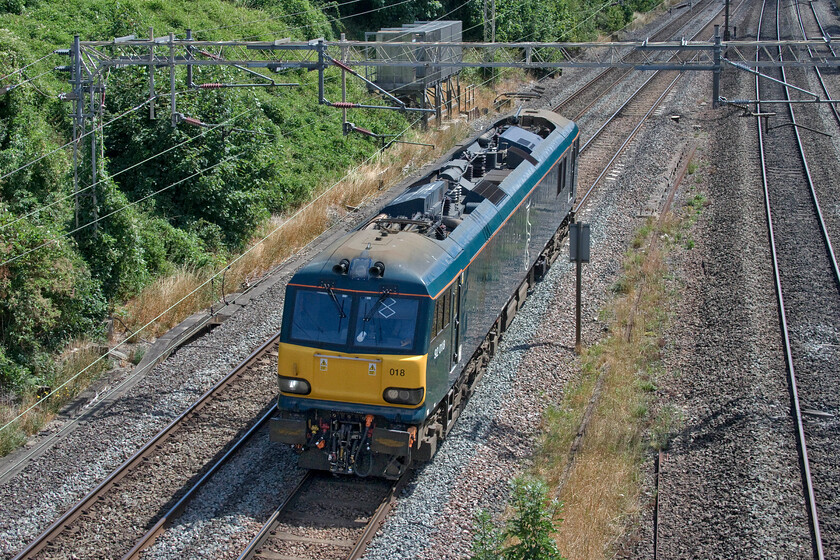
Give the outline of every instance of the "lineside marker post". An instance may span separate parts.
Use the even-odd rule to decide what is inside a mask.
[[[575,346],[575,353],[580,354],[582,350],[581,335],[581,294],[582,272],[582,264],[590,262],[590,225],[583,223],[573,223],[569,225],[570,245],[570,262],[576,263],[576,323]]]

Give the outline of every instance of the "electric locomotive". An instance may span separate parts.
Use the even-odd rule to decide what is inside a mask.
[[[451,153],[356,230],[339,239],[300,269],[287,284],[278,359],[278,416],[271,421],[271,440],[293,445],[299,452],[299,466],[345,474],[399,477],[413,462],[429,460],[454,422],[480,374],[470,359],[486,350],[486,337],[529,275],[548,266],[542,253],[568,218],[575,196],[579,128],[573,122],[548,111],[526,111],[504,118]]]

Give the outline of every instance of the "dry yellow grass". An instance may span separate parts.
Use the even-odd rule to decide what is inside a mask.
[[[55,392],[47,401],[41,402],[44,394],[35,393],[24,396],[20,401],[0,403],[0,426],[4,426],[16,418],[23,411],[40,402],[42,404],[33,409],[0,433],[0,456],[4,456],[26,441],[26,437],[42,429],[45,424],[52,420],[59,409],[78,395],[94,379],[102,372],[106,365],[104,361],[90,368],[82,375],[77,376]],[[89,341],[77,340],[57,359],[58,374],[55,380],[55,388],[59,387],[97,359],[99,355],[98,347]]]
[[[313,240],[347,212],[412,171],[443,154],[469,133],[469,125],[463,121],[455,121],[442,128],[425,132],[409,131],[404,139],[407,141],[434,144],[434,148],[409,144],[397,144],[352,171],[336,185],[322,184],[315,190],[312,203],[285,216],[276,216],[261,228],[248,246],[254,247],[244,255],[234,256],[231,264],[222,276],[188,296],[218,271],[210,269],[194,270],[182,269],[170,276],[159,278],[121,308],[118,313],[132,332],[152,323],[142,332],[143,336],[158,336],[196,311],[208,307],[222,297],[222,279],[227,293],[237,291],[255,280]],[[478,106],[487,108],[492,105],[495,91],[480,88],[476,96]],[[499,83],[498,90],[515,87],[516,82],[508,80]]]
[[[659,421],[648,413],[659,365],[662,332],[666,325],[669,293],[665,283],[667,271],[663,258],[669,248],[658,241],[661,234],[678,226],[678,220],[670,219],[658,225],[651,221],[641,229],[625,259],[623,277],[614,288],[620,295],[604,314],[611,318],[610,336],[582,354],[580,378],[557,407],[547,413],[544,422],[544,433],[535,463],[536,473],[548,481],[558,498],[564,503],[563,518],[557,536],[558,546],[565,557],[576,559],[598,559],[611,557],[627,526],[640,507],[640,469],[648,443],[645,432]],[[571,448],[586,415],[585,433],[572,454]]]

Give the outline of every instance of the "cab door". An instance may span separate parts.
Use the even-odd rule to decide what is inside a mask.
[[[452,334],[451,345],[452,351],[450,354],[451,363],[450,364],[450,372],[459,363],[461,356],[461,302],[462,288],[464,276],[462,273],[454,284],[451,290],[452,328]]]

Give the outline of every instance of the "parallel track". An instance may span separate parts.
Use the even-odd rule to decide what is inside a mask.
[[[598,101],[610,92],[630,74],[635,70],[631,69],[610,67],[600,73],[552,109],[553,111],[564,115],[571,120],[578,120]],[[685,10],[682,14],[658,30],[650,39],[654,41],[669,40],[679,31],[694,19],[697,13],[703,10],[712,3],[712,0],[703,0]],[[639,53],[634,50],[622,58],[622,62],[639,62],[645,59]]]
[[[143,447],[122,464],[94,489],[71,508],[16,556],[15,560],[34,558],[47,558],[78,551],[81,543],[91,550],[106,546],[101,552],[89,555],[94,558],[121,556],[134,545],[141,531],[120,517],[122,511],[136,511],[136,488],[147,486],[160,456],[178,445],[179,439],[184,433],[197,430],[208,424],[224,424],[226,419],[220,417],[215,405],[226,400],[236,403],[236,394],[248,380],[276,360],[277,334],[235,367],[224,379],[210,389]],[[173,487],[173,492],[163,492],[169,501],[178,500],[170,512],[184,504],[182,485],[188,482],[189,473],[178,473],[167,480],[167,484]],[[166,505],[166,500],[158,504],[143,504],[152,515]],[[217,462],[214,470],[230,456],[232,449]],[[267,410],[254,424],[264,422],[270,414]],[[209,472],[205,470],[198,484],[204,483]],[[236,431],[249,428],[241,425],[230,428]],[[252,425],[248,433],[253,433],[258,426]],[[107,545],[101,545],[103,540],[107,540]]]
[[[840,507],[837,503],[838,483],[837,457],[840,449],[836,436],[838,422],[836,416],[840,403],[835,391],[836,373],[840,368],[840,352],[834,344],[818,349],[814,345],[837,336],[837,318],[840,314],[840,276],[811,176],[811,172],[799,132],[792,103],[786,106],[792,126],[763,131],[761,119],[756,119],[768,227],[790,394],[800,460],[804,498],[809,517],[814,558],[825,558],[824,544],[833,556],[839,555]],[[773,10],[766,10],[766,0],[760,16],[759,33],[773,39],[781,38],[779,0]],[[788,87],[756,76],[756,98],[789,99]],[[782,67],[774,77],[787,83],[788,77]],[[764,55],[757,50],[756,58]],[[757,113],[762,113],[760,102]]]
[[[575,214],[583,207],[591,194],[644,124],[683,75],[679,72],[658,70],[653,73],[607,120],[587,141],[581,148],[581,155],[586,154],[586,159],[581,159],[582,163],[578,183],[590,185],[575,207]],[[722,8],[691,38],[711,33],[715,23],[721,18]],[[740,10],[745,2],[741,2],[735,11]]]

